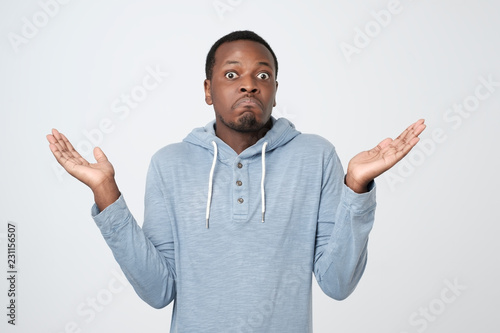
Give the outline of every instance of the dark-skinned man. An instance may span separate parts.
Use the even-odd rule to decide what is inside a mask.
[[[422,119],[411,125],[396,139],[385,139],[374,148],[360,153],[350,161],[345,175],[334,147],[326,140],[316,135],[302,134],[285,118],[275,119],[270,115],[276,102],[278,63],[270,45],[251,31],[237,31],[223,37],[213,45],[207,57],[204,86],[206,103],[214,107],[215,119],[204,127],[194,129],[182,142],[166,146],[153,156],[147,177],[144,224],[141,229],[130,212],[114,178],[114,169],[102,151],[95,147],[94,154],[97,163],[90,164],[78,154],[64,135],[55,130],[47,136],[51,150],[58,161],[69,173],[90,187],[95,199],[92,215],[125,274],[140,297],[155,308],[162,308],[175,299],[170,332],[312,332],[312,271],[324,293],[335,299],[344,299],[354,290],[365,269],[368,236],[373,224],[376,203],[374,179],[400,161],[419,140],[418,136],[425,128]]]

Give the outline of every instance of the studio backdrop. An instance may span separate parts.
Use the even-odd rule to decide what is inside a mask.
[[[163,146],[182,140],[193,128],[204,126],[214,118],[213,108],[205,104],[203,87],[205,57],[213,42],[233,30],[252,29],[270,43],[279,61],[277,104],[272,116],[288,118],[300,132],[320,134],[334,144],[345,168],[355,153],[372,148],[386,137],[395,137],[412,122],[424,117],[427,125],[419,143],[405,159],[376,180],[378,203],[375,222],[368,246],[368,265],[356,291],[343,302],[330,299],[313,283],[314,332],[452,333],[459,332],[499,332],[498,314],[500,309],[499,222],[498,135],[500,122],[500,3],[493,1],[410,0],[300,1],[226,0],[157,1],[2,0],[0,4],[0,125],[0,276],[0,331],[63,333],[90,332],[169,332],[172,305],[157,311],[141,300],[124,277],[89,213],[94,200],[90,189],[64,172],[54,159],[45,137],[54,127],[66,134],[83,156],[93,161],[92,148],[101,147],[115,167],[117,182],[134,216],[142,224],[146,173],[152,155]],[[241,332],[258,332],[258,325],[268,314],[263,307],[254,309]]]

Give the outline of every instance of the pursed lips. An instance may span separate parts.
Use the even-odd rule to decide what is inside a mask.
[[[233,109],[234,109],[240,106],[251,105],[256,105],[262,109],[262,105],[260,101],[258,99],[251,97],[244,97],[240,99],[233,105]]]

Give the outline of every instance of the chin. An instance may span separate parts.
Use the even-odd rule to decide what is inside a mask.
[[[257,120],[254,114],[249,112],[245,113],[240,117],[238,119],[235,123],[233,123],[234,128],[233,129],[243,132],[250,132],[258,130],[262,128],[263,124]]]
[[[236,131],[241,132],[253,132],[258,131],[264,127],[265,123],[256,118],[255,114],[251,112],[246,112],[234,121],[229,123],[229,127]]]
[[[220,114],[216,117],[227,127],[235,131],[243,133],[257,132],[265,128],[270,119],[270,115],[267,119],[262,119],[261,117],[257,117],[253,111],[249,110],[247,112],[243,112],[241,115],[236,118],[229,121],[225,119]]]

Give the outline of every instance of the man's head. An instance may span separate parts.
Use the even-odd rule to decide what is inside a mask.
[[[206,79],[211,80],[214,66],[215,62],[215,54],[217,50],[221,45],[225,43],[230,42],[241,40],[248,40],[256,42],[261,44],[265,46],[269,51],[273,57],[275,69],[275,77],[277,80],[278,68],[278,63],[277,58],[275,54],[268,43],[261,37],[252,31],[246,30],[240,31],[235,31],[222,37],[213,44],[207,55],[205,67]]]
[[[228,135],[232,132],[257,132],[269,125],[272,109],[276,104],[275,98],[278,84],[276,80],[277,66],[277,61],[273,52],[265,41],[253,32],[246,31],[232,33],[223,37],[213,45],[207,57],[206,71],[207,77],[204,83],[206,104],[213,105],[216,116],[217,135],[222,134],[223,130]]]

